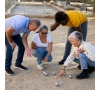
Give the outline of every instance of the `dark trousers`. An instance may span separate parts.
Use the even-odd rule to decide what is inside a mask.
[[[66,60],[69,55],[71,50],[71,46],[72,46],[68,39],[68,36],[74,31],[76,31],[76,29],[72,27],[70,27],[68,31],[67,40],[65,48],[64,57],[63,55],[63,60]],[[83,38],[84,42],[86,40],[87,32],[87,27],[88,23],[86,22],[82,24],[81,25],[81,26]]]
[[[16,62],[16,63],[14,64],[19,65],[22,63],[25,49],[23,43],[22,42],[22,38],[20,34],[14,36],[12,36],[12,40],[15,42],[18,47],[18,52]],[[14,51],[9,43],[7,38],[5,34],[5,40],[6,50],[6,54],[5,65],[5,69],[9,69],[11,67],[12,61],[13,51]]]

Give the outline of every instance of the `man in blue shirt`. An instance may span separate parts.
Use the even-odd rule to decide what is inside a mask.
[[[14,66],[14,68],[18,68],[22,70],[27,70],[27,68],[20,64],[23,62],[24,51],[26,50],[27,56],[31,56],[32,54],[31,55],[31,50],[28,46],[27,38],[29,34],[31,31],[36,31],[34,30],[38,29],[41,24],[42,23],[38,20],[40,19],[34,18],[30,18],[20,15],[16,15],[14,16],[13,16],[9,18],[8,17],[5,21],[5,40],[6,50],[7,48],[6,53],[5,68],[5,70],[8,75],[14,75],[14,73],[11,69],[10,67],[11,67],[12,58],[14,49],[15,49],[16,45],[18,46],[18,52],[16,62]],[[20,34],[20,33],[23,33],[22,38]]]

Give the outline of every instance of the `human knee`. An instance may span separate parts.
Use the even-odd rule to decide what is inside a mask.
[[[53,58],[52,57],[51,55],[48,60],[48,62],[51,62]]]
[[[79,64],[80,64],[80,63],[79,59],[76,59],[75,57],[74,62],[75,62]]]
[[[84,54],[82,53],[79,54],[79,59],[84,58]]]
[[[44,49],[42,48],[37,48],[37,52],[40,53],[44,53]]]
[[[13,49],[12,48],[8,48],[7,50],[7,54],[12,54],[13,53]]]
[[[20,49],[25,50],[25,48],[23,44],[19,45],[21,46],[18,46]]]
[[[36,50],[32,50],[31,53],[32,51],[32,55],[36,57]]]

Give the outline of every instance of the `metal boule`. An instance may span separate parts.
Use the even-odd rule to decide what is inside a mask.
[[[54,83],[56,84],[54,85],[59,86],[59,83],[57,82]]]
[[[72,78],[74,76],[70,75],[69,74],[69,78]]]
[[[48,73],[45,71],[43,71],[43,74],[46,76],[48,76]]]
[[[51,73],[54,75],[57,73],[55,71]]]

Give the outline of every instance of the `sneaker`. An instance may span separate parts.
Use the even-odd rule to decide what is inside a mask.
[[[9,69],[5,69],[6,74],[10,75],[10,76],[14,75],[14,73],[11,69],[10,67]]]
[[[43,69],[44,69],[42,65],[40,64],[37,65],[38,69],[42,70]]]
[[[27,70],[27,68],[20,64],[21,65],[16,65],[12,67],[17,68],[18,68],[22,70]]]
[[[88,65],[89,75],[95,71],[95,67],[89,66]]]
[[[63,65],[65,61],[63,58],[62,60],[58,62],[58,65]]]
[[[88,71],[88,69],[84,69],[80,74],[75,77],[78,79],[85,79],[89,78]]]
[[[41,64],[41,65],[45,64],[45,63],[44,59]]]
[[[42,61],[41,65],[48,64],[50,63],[48,62]]]

